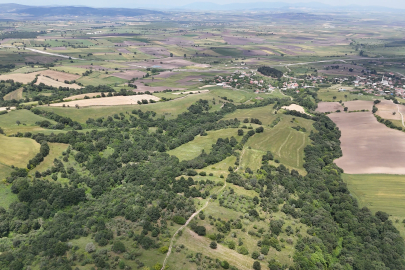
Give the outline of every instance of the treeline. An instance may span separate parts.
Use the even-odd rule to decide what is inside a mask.
[[[279,79],[283,76],[283,72],[279,71],[278,69],[272,68],[268,66],[263,66],[258,68],[258,72],[259,72],[264,75],[278,78]]]
[[[23,31],[11,31],[9,32],[4,32],[0,34],[0,39],[2,39],[2,40],[7,38],[16,39],[31,39],[36,38],[40,35],[46,34],[46,31],[35,32]]]
[[[47,120],[36,122],[37,125],[44,128],[56,129],[61,130],[68,126],[74,129],[75,130],[81,130],[82,128],[81,124],[76,121],[74,121],[70,118],[68,117],[64,117],[52,112],[41,110],[37,108],[32,108],[31,110],[34,114],[53,120],[57,122],[56,126],[50,123],[52,122],[47,121]]]
[[[41,163],[44,159],[49,153],[50,149],[48,144],[46,142],[42,142],[40,147],[40,151],[33,159],[29,160],[29,162],[27,166],[27,169],[32,169]]]

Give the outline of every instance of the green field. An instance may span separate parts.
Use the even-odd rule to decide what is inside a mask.
[[[404,210],[405,204],[405,175],[368,174],[361,174],[357,175],[349,174],[343,174],[342,177],[345,183],[347,183],[351,194],[356,198],[359,203],[360,207],[368,207],[372,212],[383,211],[389,214],[394,224],[400,232],[401,236],[405,238],[405,228],[402,222],[405,218],[405,214]]]
[[[247,150],[247,155],[242,157],[242,164],[245,166],[249,166],[251,169],[260,167],[261,156],[265,154],[267,150],[270,151],[274,154],[274,159],[278,159],[283,164],[291,168],[298,170],[301,174],[305,174],[305,170],[303,169],[304,147],[310,143],[309,134],[312,129],[312,125],[313,121],[289,115],[281,115],[281,121],[273,128],[266,127],[263,133],[256,134],[251,138],[248,141],[245,147],[250,147],[252,148]],[[298,131],[292,128],[297,126],[304,127],[307,132]]]
[[[354,94],[349,91],[353,89],[353,87],[338,85],[334,85],[328,88],[322,88],[317,92],[318,94],[318,98],[324,101],[332,102],[333,101],[338,101],[342,100],[343,102],[347,101],[360,100],[369,100],[382,99],[382,97],[378,96],[370,95]],[[346,90],[346,91],[341,92],[337,91],[341,88],[347,89]]]
[[[53,124],[57,123],[53,121],[34,114],[30,111],[26,110],[14,110],[4,115],[0,115],[0,126],[4,131],[8,135],[13,134],[19,132],[23,133],[28,132],[44,130],[44,129],[35,124],[38,121],[42,121],[47,120]],[[20,121],[20,125],[17,124],[17,121]]]
[[[226,115],[224,119],[232,119],[236,118],[240,120],[241,121],[246,118],[258,118],[263,124],[264,125],[269,125],[276,119],[278,115],[274,114],[273,104],[268,106],[249,109],[239,109],[232,113]]]
[[[209,153],[211,149],[213,144],[220,138],[229,138],[233,136],[240,142],[241,137],[237,135],[237,129],[228,128],[230,129],[225,129],[207,132],[208,136],[201,136],[199,135],[195,137],[193,141],[187,143],[182,145],[181,146],[167,152],[169,154],[178,157],[180,161],[185,160],[190,160],[198,156],[203,149],[207,153]]]
[[[29,160],[33,158],[39,152],[40,146],[38,143],[31,139],[25,138],[11,137],[7,137],[3,135],[0,135],[0,148],[2,152],[0,156],[0,164],[4,164],[8,166],[14,165],[15,167],[25,168]]]

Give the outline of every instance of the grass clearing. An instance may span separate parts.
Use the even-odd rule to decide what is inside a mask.
[[[203,149],[207,153],[211,152],[212,146],[220,138],[231,138],[233,135],[240,142],[241,137],[237,135],[237,129],[229,128],[228,129],[224,129],[213,131],[208,131],[206,136],[201,136],[199,135],[194,138],[194,140],[182,145],[181,146],[167,152],[169,154],[178,157],[180,161],[185,160],[189,160],[194,158],[198,156]]]
[[[29,160],[33,158],[39,152],[40,148],[40,144],[31,139],[25,138],[9,137],[3,136],[5,135],[0,135],[0,148],[2,151],[2,155],[0,155],[0,163],[10,166],[13,165],[21,168],[25,168]]]
[[[26,132],[31,132],[35,130],[39,131],[40,130],[46,130],[41,128],[35,124],[38,120],[39,121],[47,120],[53,124],[57,123],[52,120],[47,119],[37,115],[28,110],[14,110],[6,114],[0,116],[0,126],[6,134],[13,134],[19,132],[23,133]],[[17,121],[20,121],[20,125],[17,124]]]
[[[68,144],[58,143],[48,143],[50,150],[49,154],[44,159],[44,161],[39,164],[34,170],[30,171],[30,175],[34,175],[34,172],[37,171],[42,172],[51,167],[55,158],[60,159],[61,159],[62,153],[64,151],[68,148]]]
[[[19,88],[19,89],[13,91],[9,93],[2,98],[5,100],[14,100],[12,99],[18,100],[23,99],[23,88]]]
[[[12,193],[11,188],[12,185],[10,184],[0,183],[0,207],[5,207],[3,208],[8,209],[10,204],[13,202],[18,200],[17,194]],[[4,169],[1,167],[2,165],[0,164],[0,170]]]
[[[232,113],[226,115],[224,119],[225,120],[237,118],[241,121],[242,121],[246,118],[258,118],[263,124],[264,125],[269,125],[279,116],[273,113],[274,112],[273,105],[269,105],[269,106],[260,107],[248,109],[239,109]]]

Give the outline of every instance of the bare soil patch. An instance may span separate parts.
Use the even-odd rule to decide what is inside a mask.
[[[360,112],[358,113],[332,113],[329,116],[337,125],[341,131],[341,147],[343,152],[343,156],[334,162],[346,172],[344,173],[355,174],[405,174],[405,167],[402,165],[405,158],[405,133],[397,130],[391,129],[378,122],[371,112]]]
[[[317,104],[319,105],[318,106],[316,110],[318,112],[323,112],[321,113],[330,112],[335,112],[338,110],[343,111],[344,108],[343,107],[340,103],[336,102],[321,102]]]
[[[398,105],[393,103],[393,101],[389,100],[383,100],[375,106],[379,109],[376,113],[376,114],[385,119],[396,120],[400,120],[402,119],[400,113],[398,113],[398,108],[402,114],[405,115],[405,106],[403,105]]]
[[[371,111],[373,106],[373,101],[356,100],[354,101],[348,101],[343,103],[344,105],[344,107],[348,107],[348,111],[354,111],[367,110]]]
[[[296,104],[292,104],[288,106],[284,106],[281,108],[288,110],[294,110],[304,114],[308,114],[304,111],[306,110],[301,106]]]
[[[161,100],[157,97],[152,95],[148,95],[144,94],[146,95],[123,96],[119,96],[99,98],[86,99],[52,104],[49,106],[54,106],[59,107],[63,106],[63,105],[71,107],[75,107],[77,103],[78,107],[98,106],[105,106],[122,105],[126,105],[137,104],[137,102],[142,100],[145,99],[149,101],[151,99],[155,101]]]
[[[258,43],[263,44],[265,40],[260,38],[244,37],[227,36],[223,36],[224,41],[228,43],[230,45],[246,45],[252,43]]]

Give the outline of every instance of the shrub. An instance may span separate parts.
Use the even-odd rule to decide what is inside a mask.
[[[244,255],[248,255],[249,253],[246,247],[242,246],[240,246],[237,251],[239,251],[237,252]]]
[[[229,263],[226,261],[222,261],[221,263],[221,267],[225,269],[229,269]]]
[[[217,243],[214,241],[213,240],[210,244],[210,248],[215,249],[217,248]]]
[[[184,217],[180,216],[174,216],[172,220],[176,223],[180,225],[184,225],[186,223],[186,219]]]

